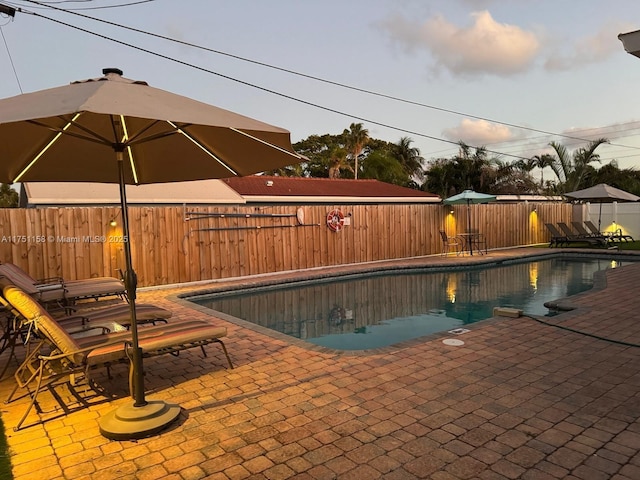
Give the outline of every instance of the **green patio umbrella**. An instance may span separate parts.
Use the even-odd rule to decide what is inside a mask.
[[[488,203],[496,200],[496,196],[477,192],[470,189],[467,189],[456,195],[449,197],[443,201],[443,204],[448,205],[454,205],[467,204],[467,222],[468,226],[467,231],[471,233],[471,216],[470,205],[475,204]],[[472,243],[470,245],[470,254],[473,255]]]

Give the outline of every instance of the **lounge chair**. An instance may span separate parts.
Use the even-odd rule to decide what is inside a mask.
[[[452,250],[458,255],[462,252],[463,244],[462,240],[458,237],[452,237],[447,235],[446,231],[440,230],[439,232],[441,237],[442,243],[442,247],[441,256],[447,256]]]
[[[583,222],[591,232],[596,235],[600,235],[604,236],[608,238],[612,241],[617,242],[625,241],[625,242],[629,241],[633,242],[634,240],[631,235],[623,234],[621,229],[618,229],[614,232],[600,232],[593,222],[589,220]]]
[[[0,281],[4,302],[21,320],[38,339],[14,374],[16,384],[6,401],[11,402],[19,389],[24,389],[31,402],[13,430],[21,428],[29,413],[37,402],[38,393],[46,387],[52,389],[63,379],[71,379],[75,382],[77,377],[83,377],[87,383],[91,384],[89,376],[90,370],[130,360],[131,336],[129,332],[110,333],[79,338],[75,338],[58,323],[41,305],[19,288],[4,281]],[[225,346],[221,339],[227,332],[225,327],[216,326],[207,321],[174,322],[159,326],[150,326],[139,329],[139,343],[143,356],[147,357],[169,353],[176,354],[183,350],[200,347],[206,357],[204,346],[215,342],[221,346],[231,369],[233,367]],[[130,391],[133,395],[133,388],[130,362]]]
[[[549,223],[545,223],[545,226],[551,235],[550,241],[549,243],[549,247],[560,247],[567,241],[566,235],[562,234],[554,225]]]
[[[123,326],[128,329],[130,325],[131,316],[130,307],[128,303],[121,304],[87,310],[69,315],[55,318],[57,322],[67,329],[72,328],[86,328],[96,324],[111,323],[115,323]],[[155,325],[161,323],[167,323],[172,314],[170,311],[152,304],[139,303],[135,305],[136,311],[136,319],[139,324],[150,324]]]
[[[606,236],[600,234],[596,234],[588,231],[585,227],[583,223],[576,221],[571,222],[573,227],[578,233],[582,237],[587,237],[594,238],[598,239],[604,243],[609,243],[611,240]]]
[[[0,275],[8,278],[12,283],[25,291],[44,304],[55,304],[61,307],[65,307],[74,304],[79,300],[86,299],[97,299],[103,297],[114,296],[125,298],[126,290],[122,281],[114,277],[101,277],[82,280],[68,281],[60,277],[37,280],[32,277],[23,269],[12,263],[1,263],[0,268]]]
[[[582,242],[586,242],[592,245],[605,246],[607,245],[607,241],[603,238],[594,237],[587,235],[581,235],[574,232],[566,223],[562,222],[558,222],[558,226],[563,233],[566,237],[566,242],[577,243]]]
[[[57,323],[74,336],[94,335],[98,333],[106,333],[110,331],[127,330],[131,327],[131,311],[128,303],[104,307],[56,318]],[[0,353],[10,350],[4,361],[5,363],[0,372],[0,379],[3,378],[12,359],[17,359],[14,353],[20,337],[28,338],[29,331],[21,328],[22,324],[18,318],[19,314],[12,310],[1,295],[0,298],[0,307],[4,307],[5,318],[1,321],[3,332]],[[139,325],[156,325],[168,322],[172,315],[170,311],[164,308],[145,303],[137,303],[136,308],[136,320]]]

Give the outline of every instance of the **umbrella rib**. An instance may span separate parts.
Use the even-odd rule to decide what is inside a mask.
[[[57,131],[56,135],[52,138],[28,164],[15,178],[13,181],[13,183],[19,182],[23,175],[24,175],[30,170],[32,166],[36,164],[39,159],[45,154],[48,149],[56,143],[56,142],[74,122],[82,113],[77,113],[61,130]],[[37,124],[37,122],[31,122]]]
[[[274,144],[267,142],[261,139],[240,130],[233,127],[228,127],[233,131],[247,137],[272,148],[276,149],[297,159],[302,160],[301,156],[298,154],[287,150]]]
[[[27,123],[29,123],[42,127],[58,134],[63,134],[84,140],[107,145],[111,145],[112,143],[109,139],[105,138],[80,124],[74,121],[80,116],[82,112],[80,112],[75,114],[73,118],[62,128],[50,126],[35,120],[27,120]],[[81,135],[77,133],[66,131],[70,126],[74,126],[88,134],[90,136]],[[65,120],[63,116],[58,118]]]
[[[129,139],[128,135],[128,131],[125,119],[123,115],[120,115],[120,117],[123,133],[122,137],[122,142],[126,149],[128,154],[130,167],[132,172],[134,182],[136,185],[139,184],[136,166],[135,167],[135,162],[130,144],[128,143]]]
[[[239,176],[238,172],[237,172],[228,165],[212,152],[203,145],[196,139],[172,122],[171,121],[167,121],[176,131],[184,136],[198,147],[231,173],[234,175]]]

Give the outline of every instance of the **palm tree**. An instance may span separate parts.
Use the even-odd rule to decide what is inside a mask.
[[[420,149],[411,146],[413,140],[408,137],[401,137],[397,144],[395,144],[393,153],[396,158],[403,167],[406,173],[410,177],[415,177],[422,181],[424,177],[423,163],[424,159],[420,154]]]
[[[557,157],[553,158],[553,162],[550,166],[558,179],[558,193],[562,193],[579,189],[585,173],[592,162],[600,162],[600,157],[595,152],[596,148],[604,143],[608,143],[608,139],[601,138],[592,141],[585,147],[579,149],[574,152],[573,157],[570,156],[566,147],[556,142],[551,142],[549,145],[555,150]]]
[[[328,174],[329,172],[328,178],[333,179],[340,178],[342,169],[353,171],[351,167],[346,161],[346,151],[340,147],[336,147],[331,151],[330,164]]]
[[[541,178],[540,181],[540,185],[541,191],[544,187],[544,168],[551,167],[554,162],[554,157],[549,154],[543,154],[541,155],[536,155],[530,159],[536,167],[540,169]]]
[[[363,128],[363,123],[352,123],[349,128],[344,130],[343,134],[347,147],[350,151],[351,157],[354,161],[354,174],[356,180],[358,177],[358,159],[369,139],[368,130]]]

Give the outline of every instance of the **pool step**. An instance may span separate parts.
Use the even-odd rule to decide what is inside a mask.
[[[523,310],[507,307],[494,307],[493,312],[493,316],[500,316],[516,318],[521,317],[523,313]]]

